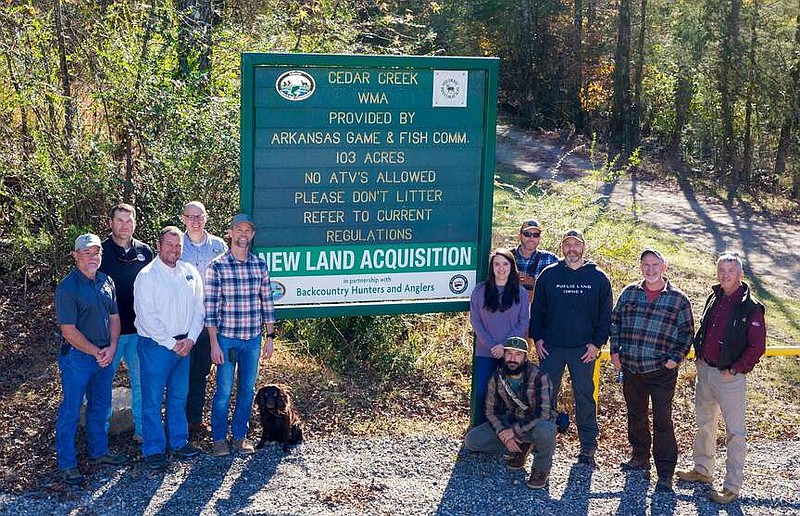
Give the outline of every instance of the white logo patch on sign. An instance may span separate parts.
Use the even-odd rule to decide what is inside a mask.
[[[468,71],[434,70],[433,75],[433,107],[467,107],[467,99]]]

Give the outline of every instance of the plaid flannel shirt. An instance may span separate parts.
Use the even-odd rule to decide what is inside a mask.
[[[218,334],[228,338],[248,340],[262,334],[263,324],[276,322],[271,292],[269,273],[265,261],[250,252],[246,261],[238,261],[229,250],[210,262],[206,271],[205,298],[206,326],[216,327]]]
[[[541,421],[555,420],[554,400],[552,393],[553,388],[549,377],[533,363],[526,361],[523,366],[521,381],[519,385],[519,391],[510,396],[503,384],[504,373],[500,367],[493,374],[488,384],[485,404],[486,418],[496,433],[510,427],[517,438],[532,430]],[[515,399],[526,406],[524,409]],[[505,382],[511,389],[511,383]]]
[[[690,302],[682,291],[674,287],[667,280],[663,289],[652,303],[648,302],[643,281],[627,285],[622,292],[612,312],[610,334],[610,348],[612,354],[619,353],[621,363],[625,369],[634,373],[642,374],[658,370],[670,359],[678,363],[684,359],[690,348],[694,331],[694,322]]]
[[[538,278],[542,271],[548,266],[558,262],[558,257],[554,254],[550,252],[537,249],[531,254],[530,258],[524,258],[519,250],[520,246],[512,250],[518,270],[519,272],[535,278]],[[533,267],[537,256],[541,256],[535,269]]]

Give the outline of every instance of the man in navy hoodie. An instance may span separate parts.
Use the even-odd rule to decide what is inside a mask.
[[[553,382],[554,404],[557,397],[565,367],[569,369],[575,403],[576,421],[581,447],[577,462],[595,467],[594,455],[597,447],[598,429],[593,374],[595,360],[599,357],[600,349],[608,339],[612,306],[612,291],[609,278],[595,263],[584,259],[586,243],[582,233],[574,228],[563,234],[561,249],[564,258],[544,270],[537,280],[531,313],[530,336],[535,343],[541,367]]]

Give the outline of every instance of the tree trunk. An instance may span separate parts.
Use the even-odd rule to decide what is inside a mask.
[[[631,34],[630,5],[630,0],[620,0],[618,15],[618,33],[614,64],[612,113],[611,128],[611,141],[617,149],[626,155],[631,151],[629,144],[630,111],[631,107],[630,74],[630,38]]]
[[[178,25],[178,65],[180,74],[186,79],[190,78],[194,72],[198,72],[200,89],[206,92],[210,83],[211,62],[212,40],[211,41],[213,15],[212,0],[174,0],[179,16]]]
[[[720,168],[719,172],[728,190],[728,199],[732,200],[740,179],[737,170],[737,147],[733,120],[735,104],[737,99],[736,87],[737,81],[736,67],[740,64],[739,53],[739,35],[741,0],[731,0],[730,8],[724,25],[718,88],[720,92],[721,104],[722,139]]]
[[[690,76],[690,72],[685,66],[681,66],[679,70],[677,82],[674,93],[675,124],[671,140],[671,148],[673,153],[679,155],[681,148],[682,132],[688,118],[694,87]]]
[[[639,146],[641,122],[643,112],[642,101],[642,92],[643,70],[645,55],[644,51],[646,30],[646,0],[641,0],[640,21],[640,27],[638,45],[638,52],[634,78],[634,89],[632,113],[630,124],[630,149],[634,149]]]
[[[585,130],[584,115],[580,98],[583,81],[583,51],[582,47],[583,33],[583,6],[581,0],[574,0],[573,25],[574,36],[573,53],[575,61],[570,94],[571,112],[571,116],[579,133]]]
[[[59,66],[61,82],[61,86],[64,105],[64,135],[67,147],[71,149],[74,132],[75,107],[71,97],[71,78],[69,72],[67,61],[67,55],[64,31],[62,5],[60,0],[55,0],[55,23],[56,35],[59,58]]]
[[[743,144],[744,151],[742,160],[740,181],[746,186],[749,185],[753,162],[753,153],[752,118],[754,109],[754,105],[756,61],[756,52],[757,40],[756,29],[758,17],[758,0],[753,0],[753,11],[751,19],[750,32],[749,64],[745,111],[745,122]]]
[[[28,126],[28,114],[25,103],[21,100],[23,95],[18,81],[14,71],[14,66],[10,56],[6,51],[5,55],[9,72],[10,80],[16,95],[19,100],[20,112],[20,143],[21,155],[23,162],[28,163],[32,151],[32,140]]]

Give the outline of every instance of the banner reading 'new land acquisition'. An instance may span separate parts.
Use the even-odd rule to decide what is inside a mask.
[[[277,54],[242,54],[242,208],[256,219],[255,252],[266,258],[273,280],[275,302],[284,317],[465,310],[474,284],[485,274],[490,236],[497,65],[496,59]]]

